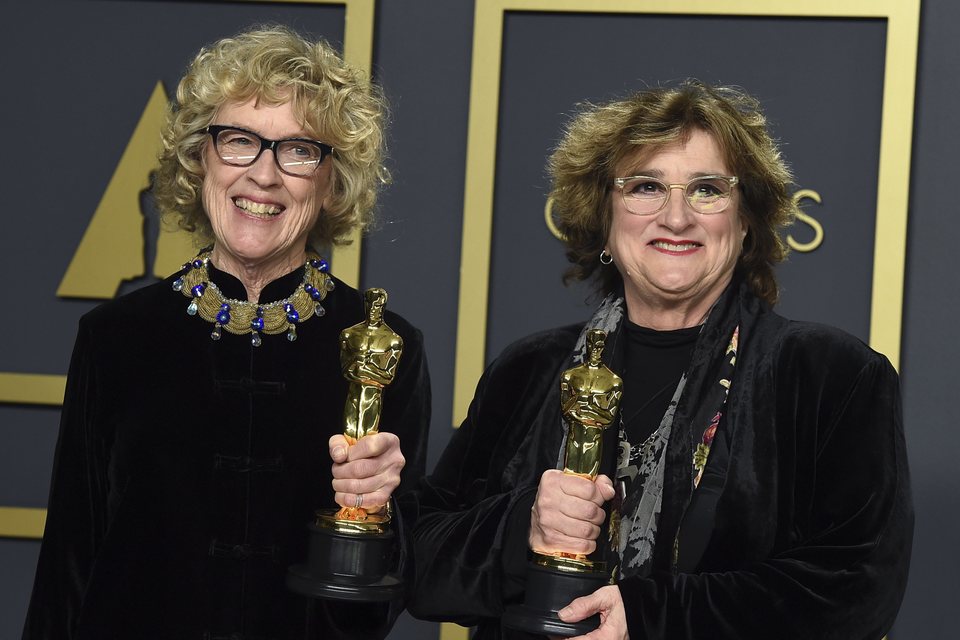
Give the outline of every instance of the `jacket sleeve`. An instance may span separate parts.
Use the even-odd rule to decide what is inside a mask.
[[[30,603],[23,633],[23,640],[69,640],[73,636],[96,553],[107,527],[108,448],[97,428],[97,372],[89,333],[82,320],[70,365],[53,468],[45,528]]]
[[[433,473],[422,481],[418,492],[420,513],[413,534],[416,563],[416,587],[408,608],[418,618],[474,625],[481,618],[500,616],[506,604],[522,596],[522,580],[525,567],[529,515],[536,489],[537,470],[531,465],[517,465],[529,436],[532,408],[540,403],[539,392],[520,382],[520,369],[506,363],[502,356],[483,374],[465,420],[452,436]]]
[[[818,414],[832,417],[815,426],[816,442],[807,453],[798,453],[793,473],[809,475],[803,499],[790,506],[795,512],[791,543],[769,557],[729,571],[692,574],[657,573],[647,578],[625,579],[619,586],[624,601],[630,638],[683,640],[708,637],[717,639],[816,638],[827,640],[881,639],[893,623],[905,588],[912,539],[913,519],[897,374],[885,359],[878,355],[862,367],[839,400]],[[823,402],[822,398],[807,398],[807,402]]]

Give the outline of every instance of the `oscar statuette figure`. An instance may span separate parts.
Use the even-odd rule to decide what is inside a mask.
[[[603,433],[616,419],[623,388],[623,380],[601,362],[606,336],[604,331],[594,329],[586,332],[587,362],[567,370],[562,374],[560,384],[561,413],[567,428],[563,467],[563,473],[577,475],[594,482],[600,472],[603,450]],[[611,581],[605,562],[577,553],[533,549],[528,567],[524,604],[509,607],[503,618],[503,626],[533,633],[556,636],[582,635],[596,629],[600,623],[598,615],[576,623],[567,623],[560,620],[556,613],[576,598],[592,593]]]
[[[390,528],[390,502],[375,513],[364,510],[359,500],[355,506],[316,511],[315,521],[308,525],[310,539],[307,565],[292,565],[287,572],[287,585],[292,591],[312,597],[363,602],[387,601],[402,593],[403,584],[399,576],[389,574],[396,538]],[[343,376],[349,383],[344,410],[344,435],[351,446],[364,437],[378,432],[384,388],[393,382],[402,353],[403,341],[382,319],[388,295],[384,289],[372,288],[363,293],[367,319],[342,331],[340,335],[340,360]]]

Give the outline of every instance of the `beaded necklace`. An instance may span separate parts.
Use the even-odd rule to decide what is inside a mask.
[[[328,273],[329,267],[327,261],[312,252],[308,253],[302,282],[290,296],[281,300],[259,304],[225,297],[208,275],[211,250],[204,250],[192,261],[184,264],[181,272],[172,285],[173,291],[178,291],[191,300],[186,310],[190,316],[198,315],[205,320],[215,324],[210,336],[215,341],[220,339],[222,329],[237,335],[251,334],[251,344],[255,347],[262,345],[261,333],[273,335],[286,331],[287,339],[292,342],[297,339],[296,324],[305,321],[314,315],[323,317],[325,310],[320,303],[334,287],[334,282]]]

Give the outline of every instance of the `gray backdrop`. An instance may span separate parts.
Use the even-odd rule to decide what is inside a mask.
[[[866,338],[872,245],[876,150],[885,30],[884,21],[836,20],[684,19],[682,28],[709,47],[710,55],[691,56],[677,41],[678,17],[514,14],[506,19],[487,355],[492,358],[505,344],[530,331],[583,318],[586,289],[561,289],[562,249],[542,225],[545,189],[542,161],[574,103],[691,75],[744,86],[761,97],[803,186],[818,189],[825,202],[813,212],[827,230],[824,245],[813,254],[796,254],[780,272],[786,291],[782,311],[788,315],[824,320]],[[200,44],[266,18],[337,40],[342,37],[342,8],[277,4],[37,0],[3,5],[5,36],[0,45],[6,81],[2,112],[7,144],[0,160],[9,189],[0,259],[11,292],[0,335],[0,372],[64,373],[78,317],[95,303],[55,298],[56,287],[157,79],[171,91],[189,56]],[[390,153],[395,182],[384,197],[380,225],[364,244],[363,282],[390,290],[391,307],[423,329],[435,387],[429,466],[449,438],[474,3],[468,0],[385,0],[378,3],[374,52],[375,72],[394,106]],[[960,357],[960,343],[948,329],[960,310],[955,257],[948,247],[960,232],[954,189],[960,135],[952,120],[960,95],[956,79],[960,50],[951,27],[960,21],[960,6],[950,0],[925,0],[921,27],[901,373],[918,523],[909,591],[891,638],[953,638],[957,627],[951,615],[960,603],[960,515],[957,510],[960,480],[951,468],[960,455],[946,399],[958,390],[951,364]],[[42,507],[45,503],[58,415],[56,408],[0,405],[0,505]],[[38,541],[0,539],[0,640],[18,637],[37,555]],[[436,637],[436,625],[403,618],[391,638]],[[65,147],[84,149],[51,162],[37,160],[37,150]],[[542,313],[512,313],[518,306],[542,308]]]

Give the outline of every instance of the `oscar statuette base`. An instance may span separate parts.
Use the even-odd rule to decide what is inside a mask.
[[[556,613],[575,599],[593,592],[609,583],[609,576],[606,572],[597,570],[575,571],[545,566],[537,562],[531,562],[528,566],[524,604],[508,607],[502,619],[503,626],[509,628],[537,634],[567,637],[586,634],[600,626],[599,614],[575,623],[563,622]]]
[[[317,521],[308,525],[310,536],[307,564],[289,566],[286,578],[287,589],[307,597],[358,602],[382,602],[398,598],[403,593],[403,580],[389,572],[395,548],[395,535],[388,529],[387,521],[373,516],[369,522],[347,522],[335,520],[335,511],[317,512]]]

